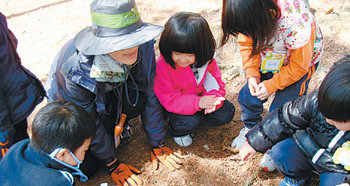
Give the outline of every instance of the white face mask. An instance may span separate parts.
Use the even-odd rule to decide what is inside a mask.
[[[49,155],[50,157],[57,162],[67,167],[76,171],[71,173],[73,176],[76,175],[80,176],[80,180],[83,182],[87,181],[88,179],[88,178],[79,168],[79,167],[82,162],[69,150],[70,153],[72,157],[76,160],[77,164],[76,166],[73,166],[67,163],[60,160],[55,157],[60,150],[64,148],[57,148],[50,154]]]

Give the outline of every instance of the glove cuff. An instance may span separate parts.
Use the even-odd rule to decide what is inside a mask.
[[[153,146],[151,147],[153,151],[153,149],[158,149],[162,147],[166,147],[164,146],[166,145],[162,144],[158,146]]]
[[[120,163],[118,159],[117,161],[116,161],[111,165],[107,167],[109,172],[111,173],[115,170],[116,170],[118,166],[119,166],[121,162]]]

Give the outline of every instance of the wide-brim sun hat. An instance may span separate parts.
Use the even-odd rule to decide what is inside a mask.
[[[134,0],[96,0],[91,3],[91,10],[92,26],[86,28],[79,32],[74,39],[75,47],[81,52],[86,55],[96,55],[107,54],[113,52],[138,46],[151,40],[159,36],[164,27],[143,22],[141,19]]]

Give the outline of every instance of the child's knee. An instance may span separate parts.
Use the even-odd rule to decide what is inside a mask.
[[[255,105],[261,105],[262,103],[263,102],[256,97],[254,95],[253,97],[250,93],[250,89],[249,91],[248,85],[245,85],[240,91],[238,95],[238,101],[240,105],[246,105],[244,106]]]
[[[211,114],[210,113],[211,119],[216,120],[216,121],[211,122],[213,126],[214,125],[222,125],[228,123],[233,119],[235,112],[235,108],[233,104],[234,103],[232,103],[226,99],[223,103],[223,105],[217,110]]]
[[[196,117],[188,117],[180,119],[173,120],[175,119],[170,119],[170,124],[174,130],[179,131],[191,131],[195,129],[199,124],[200,123],[200,119]]]
[[[217,125],[223,125],[228,123],[231,122],[235,114],[235,108],[233,104],[227,100],[225,100],[223,106],[217,111],[220,112],[221,112],[219,116],[220,117],[217,117],[219,121]]]

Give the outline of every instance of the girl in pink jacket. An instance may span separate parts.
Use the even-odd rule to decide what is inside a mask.
[[[221,78],[221,74],[216,61],[213,57],[215,52],[215,40],[207,22],[202,16],[194,13],[185,12],[181,12],[172,16],[165,25],[165,28],[161,36],[159,44],[161,55],[157,61],[154,91],[163,107],[167,110],[167,115],[169,118],[169,130],[174,137],[174,141],[179,145],[184,147],[189,146],[192,142],[191,132],[203,121],[210,125],[217,126],[225,124],[231,121],[234,115],[235,109],[232,103],[225,99],[225,84]]]

